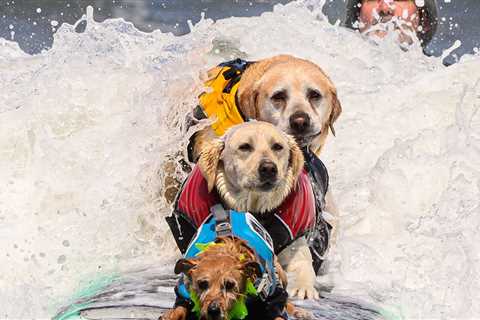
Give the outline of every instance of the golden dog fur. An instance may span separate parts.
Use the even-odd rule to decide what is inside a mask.
[[[222,139],[215,140],[203,149],[198,162],[199,168],[206,179],[210,191],[215,187],[227,206],[238,211],[247,211],[257,213],[264,213],[278,207],[288,195],[294,186],[303,167],[304,157],[292,136],[284,134],[271,124],[264,122],[248,122],[229,129]],[[262,190],[259,174],[259,166],[266,161],[273,163],[278,171],[278,177],[274,186],[268,191]],[[247,144],[252,150],[242,150]]]

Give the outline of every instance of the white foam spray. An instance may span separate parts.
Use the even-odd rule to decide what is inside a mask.
[[[12,41],[0,40],[0,225],[2,263],[0,267],[0,304],[3,318],[48,318],[87,280],[134,266],[155,265],[171,262],[174,246],[162,217],[170,211],[160,200],[162,158],[177,151],[184,140],[180,128],[185,112],[193,106],[201,89],[199,73],[231,56],[242,54],[253,60],[281,53],[288,53],[315,61],[328,73],[337,86],[343,112],[336,126],[337,137],[330,139],[323,156],[331,175],[331,185],[341,212],[339,235],[330,259],[330,278],[337,293],[362,297],[407,319],[446,318],[475,318],[480,312],[476,298],[480,288],[480,222],[478,218],[480,193],[480,111],[480,57],[467,56],[455,65],[446,69],[439,59],[424,56],[418,46],[404,53],[390,37],[378,44],[363,39],[359,34],[328,23],[306,9],[305,3],[290,3],[260,17],[224,19],[215,23],[204,18],[188,35],[177,37],[159,32],[144,34],[122,20],[94,21],[90,9],[85,33],[76,33],[74,26],[63,24],[55,35],[54,48],[36,56],[25,55]],[[219,39],[229,39],[219,51],[211,45]]]

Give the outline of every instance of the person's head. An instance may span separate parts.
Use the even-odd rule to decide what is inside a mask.
[[[369,36],[383,37],[393,28],[399,32],[399,40],[403,43],[412,43],[411,35],[415,34],[420,41],[422,46],[426,46],[433,36],[435,32],[437,23],[437,9],[435,0],[350,0],[347,3],[347,14],[345,23],[347,27],[360,30],[358,31]]]

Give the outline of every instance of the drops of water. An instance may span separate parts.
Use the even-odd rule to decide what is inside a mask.
[[[57,263],[60,264],[64,264],[66,261],[66,256],[64,255],[60,255],[57,259]]]
[[[10,248],[10,263],[0,264],[0,273],[8,278],[2,284],[2,312],[21,317],[50,318],[43,308],[53,302],[59,308],[62,298],[71,295],[82,280],[89,279],[102,265],[102,273],[124,266],[159,265],[178,253],[163,219],[171,210],[161,199],[164,158],[184,149],[187,139],[181,128],[185,113],[193,107],[203,87],[198,74],[229,56],[243,53],[250,61],[286,52],[308,59],[320,65],[336,85],[343,112],[334,127],[338,136],[329,138],[322,154],[331,178],[331,187],[340,211],[340,229],[330,257],[333,292],[361,297],[407,318],[473,318],[480,313],[475,293],[480,291],[478,275],[480,244],[478,205],[480,182],[479,172],[480,114],[478,110],[480,59],[478,55],[464,56],[457,65],[446,69],[438,58],[424,56],[418,43],[404,51],[399,48],[394,36],[375,43],[350,30],[317,19],[302,2],[294,2],[259,17],[223,19],[215,23],[205,18],[197,25],[190,24],[192,32],[179,38],[159,31],[144,33],[119,18],[96,23],[91,6],[82,20],[86,25],[84,32],[75,32],[75,26],[63,24],[55,35],[53,48],[33,57],[26,54],[13,42],[0,39],[0,132],[0,180],[15,183],[0,183],[0,200],[2,211],[2,243],[22,243],[22,252]],[[34,259],[22,260],[32,252],[46,252],[36,265]],[[229,45],[219,50],[218,39],[229,39]],[[59,272],[57,264],[68,267]],[[32,240],[23,244],[25,236]]]

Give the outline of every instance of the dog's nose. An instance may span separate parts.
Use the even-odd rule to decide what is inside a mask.
[[[305,133],[310,126],[310,118],[308,114],[304,112],[298,111],[296,112],[290,116],[289,120],[291,129],[295,132],[294,133],[300,134]]]
[[[214,319],[218,318],[221,314],[221,312],[219,304],[216,302],[212,302],[208,307],[208,314],[210,318]]]
[[[276,179],[277,175],[278,172],[277,167],[272,161],[268,160],[263,160],[260,164],[258,169],[260,178],[263,181],[271,181]]]

